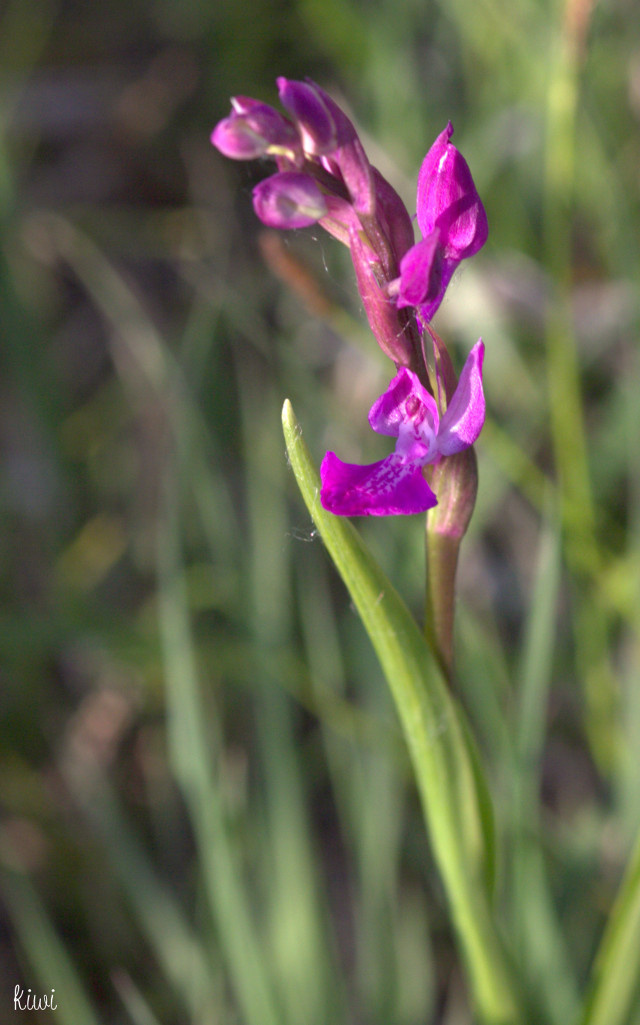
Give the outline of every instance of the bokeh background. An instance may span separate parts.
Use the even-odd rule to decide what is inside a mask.
[[[280,426],[281,402],[290,397],[317,462],[328,447],[357,462],[380,458],[387,449],[367,428],[366,413],[392,372],[367,329],[347,253],[317,230],[275,236],[252,215],[250,188],[269,168],[226,162],[207,141],[234,93],[276,102],[275,76],[312,77],[351,112],[371,156],[413,210],[419,162],[449,117],[488,210],[490,243],[456,278],[435,323],[459,365],[480,334],[486,341],[487,426],[479,442],[480,490],[475,519],[463,549],[458,613],[459,685],[494,786],[500,854],[499,905],[513,955],[527,966],[531,990],[552,990],[548,1021],[566,1024],[586,975],[640,815],[640,371],[639,352],[640,21],[634,0],[108,0],[5,0],[0,9],[0,588],[0,1020],[58,1024],[471,1025],[464,980],[394,713],[369,643],[315,534],[287,466]],[[424,594],[423,526],[418,517],[361,524],[365,538],[419,618]],[[13,1013],[14,986],[40,994],[56,989],[55,1013]]]

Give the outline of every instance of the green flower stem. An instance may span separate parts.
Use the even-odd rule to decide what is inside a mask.
[[[427,568],[427,596],[425,632],[427,639],[437,653],[446,676],[450,681],[453,667],[453,638],[455,611],[455,581],[460,543],[460,539],[448,536],[431,527],[428,518],[426,534]]]
[[[438,504],[427,514],[426,541],[427,567],[425,635],[437,654],[446,677],[451,681],[453,666],[455,602],[455,581],[460,544],[469,524],[476,500],[478,484],[477,462],[474,449],[471,447],[456,455],[445,458],[430,469],[430,483],[438,498]]]
[[[491,808],[488,791],[464,715],[447,686],[425,640],[404,603],[364,545],[351,523],[324,510],[319,502],[319,479],[289,402],[283,408],[283,425],[289,458],[305,503],[362,619],[389,684],[410,753],[434,855],[442,877],[469,975],[473,1001],[483,1025],[525,1025],[519,995],[493,916],[490,901],[494,854]]]

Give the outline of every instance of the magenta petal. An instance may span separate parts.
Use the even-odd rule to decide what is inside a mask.
[[[270,227],[288,229],[307,227],[315,223],[327,213],[327,206],[323,195],[314,179],[307,175],[296,172],[282,172],[274,175],[258,184],[253,191],[253,201],[255,212],[262,222]]]
[[[449,141],[453,132],[451,122],[436,140],[424,160],[418,178],[417,203],[417,220],[423,235],[427,237],[437,226],[441,234],[441,243],[447,257],[457,262],[476,253],[486,242],[488,231],[486,213],[477,191],[468,165],[456,147]]]
[[[442,204],[437,202],[441,194],[436,188],[436,184],[445,182],[448,178],[446,161],[450,138],[453,133],[453,126],[450,121],[436,139],[425,156],[418,175],[417,194],[417,220],[423,236],[427,236],[433,231],[437,217],[442,210]]]
[[[301,152],[300,141],[294,125],[286,118],[270,106],[247,97],[233,97],[231,115],[218,123],[211,134],[211,141],[224,155],[233,159],[244,160],[252,159],[268,154],[286,154],[293,161]]]
[[[401,260],[400,267],[400,288],[398,296],[398,307],[417,306],[435,301],[440,294],[442,254],[439,242],[439,232],[435,230],[423,240],[410,248]]]
[[[379,433],[399,438],[401,427],[410,425],[417,426],[426,425],[435,436],[438,426],[438,413],[435,401],[423,386],[414,372],[403,367],[393,379],[385,392],[373,405],[369,413],[369,423],[373,430]]]
[[[337,149],[357,138],[354,126],[346,115],[321,87],[308,78],[305,82],[278,77],[277,83],[282,104],[293,116],[297,123],[303,141],[304,151],[313,156],[321,156],[333,153]]]
[[[321,465],[320,472],[322,485],[320,495],[322,506],[336,515],[361,516],[407,515],[425,512],[437,504],[437,499],[422,475],[421,467],[394,454],[376,463],[362,466],[344,463],[332,452],[327,452]]]
[[[265,154],[267,146],[263,137],[255,132],[247,123],[237,117],[231,116],[220,121],[214,129],[211,135],[211,142],[223,155],[232,159],[243,160],[252,160]]]
[[[441,420],[438,435],[438,450],[442,456],[453,455],[472,445],[478,438],[485,420],[485,401],[482,380],[482,368],[484,353],[484,345],[481,338],[472,349],[464,365],[457,388]]]
[[[418,306],[420,318],[425,325],[429,323],[435,315],[443,299],[452,276],[458,265],[458,261],[445,258],[441,260],[439,272],[440,275],[437,293],[434,297],[425,301]]]
[[[338,136],[336,123],[318,90],[313,84],[279,77],[277,83],[282,104],[296,120],[301,134],[305,151],[316,156],[332,152],[338,146]]]

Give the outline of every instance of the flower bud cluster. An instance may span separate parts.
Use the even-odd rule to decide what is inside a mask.
[[[452,127],[449,123],[426,155],[418,178],[417,220],[424,238],[415,245],[411,216],[395,190],[369,161],[352,122],[327,93],[311,80],[294,81],[281,77],[277,81],[280,99],[289,117],[262,102],[245,97],[234,97],[230,116],[218,123],[212,134],[212,142],[225,156],[242,160],[271,157],[279,170],[254,188],[253,199],[256,214],[267,226],[284,229],[305,227],[317,223],[349,247],[364,308],[378,342],[397,367],[407,367],[425,377],[420,340],[421,328],[434,316],[457,264],[480,249],[487,237],[486,216],[465,160],[451,143]]]

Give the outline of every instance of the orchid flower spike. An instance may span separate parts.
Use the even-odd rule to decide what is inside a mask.
[[[437,311],[456,266],[484,246],[488,232],[486,214],[466,161],[450,141],[454,130],[450,121],[429,149],[419,173],[417,189],[417,221],[424,238],[415,244],[412,220],[399,194],[370,162],[353,123],[324,90],[311,80],[295,81],[280,77],[277,82],[280,99],[289,117],[257,100],[242,96],[233,98],[231,114],[218,123],[211,136],[212,143],[225,155],[238,160],[271,157],[278,170],[253,190],[255,214],[269,227],[285,229],[305,227],[316,223],[349,247],[363,306],[380,347],[397,367],[404,366],[425,377],[420,333]]]
[[[424,479],[423,468],[470,447],[477,440],[485,420],[485,402],[482,383],[483,343],[480,339],[467,358],[456,389],[442,417],[436,402],[423,386],[415,373],[407,368],[401,368],[385,392],[374,404],[369,413],[369,423],[374,431],[397,438],[394,452],[379,462],[363,466],[344,463],[332,452],[327,452],[321,465],[321,502],[324,508],[338,515],[355,516],[378,516],[422,513],[437,505],[437,497]]]

